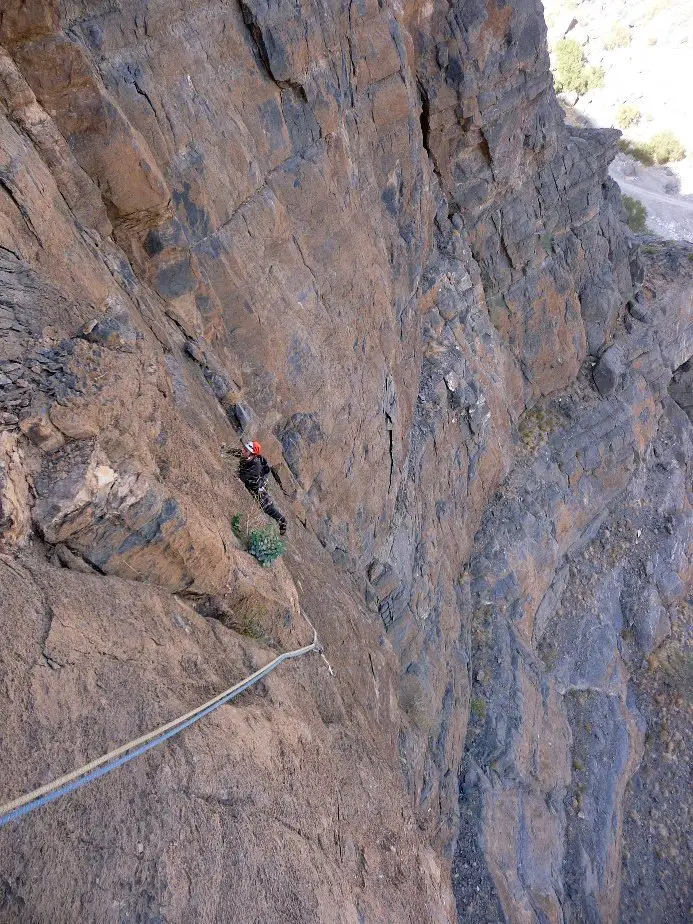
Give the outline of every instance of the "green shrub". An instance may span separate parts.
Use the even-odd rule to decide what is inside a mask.
[[[663,131],[654,135],[650,141],[642,143],[628,141],[622,138],[619,143],[619,147],[623,152],[632,156],[644,164],[650,166],[654,164],[663,164],[681,160],[686,156],[686,152],[682,144],[671,131]]]
[[[654,161],[659,164],[664,164],[673,161],[678,161],[683,160],[686,154],[684,147],[681,143],[671,131],[663,131],[654,135],[647,147]]]
[[[585,78],[587,82],[587,90],[598,89],[604,87],[605,72],[602,67],[595,66],[591,66],[585,69]]]
[[[233,534],[239,539],[243,539],[242,532],[242,517],[239,512],[232,517],[231,522],[231,526]]]
[[[590,90],[604,86],[604,69],[592,66],[586,67],[584,53],[580,43],[572,39],[565,39],[558,42],[555,49],[556,68],[554,77],[556,92],[573,92],[583,95]]]
[[[254,556],[263,567],[269,567],[285,550],[285,542],[281,539],[276,525],[271,525],[250,531],[247,546],[249,553]]]
[[[232,517],[231,522],[232,531],[248,552],[256,558],[264,567],[268,567],[285,552],[285,541],[280,537],[276,523],[256,527],[253,523],[253,517],[248,517],[244,526],[242,514],[237,513]]]
[[[473,697],[470,702],[470,712],[475,719],[482,720],[486,715],[486,705],[485,700],[479,697]]]
[[[620,23],[614,23],[610,33],[604,44],[605,49],[610,50],[627,47],[631,44],[631,37],[630,30],[625,26]]]
[[[650,166],[654,164],[653,158],[647,144],[636,142],[632,142],[625,139],[621,138],[619,142],[619,149],[624,153],[633,157],[645,165]]]
[[[638,123],[641,118],[641,111],[635,106],[631,104],[622,104],[618,109],[616,115],[616,121],[620,128],[626,129]]]
[[[554,239],[553,233],[546,231],[540,235],[540,242],[544,250],[549,254],[553,251]]]
[[[644,233],[648,230],[646,225],[647,211],[644,205],[639,200],[624,194],[622,198],[623,205],[627,215],[627,223],[630,229],[637,233]]]

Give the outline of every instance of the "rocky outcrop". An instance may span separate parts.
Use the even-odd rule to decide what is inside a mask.
[[[624,358],[625,377],[608,400],[598,400],[580,385],[552,400],[537,420],[546,437],[537,455],[516,468],[487,513],[471,559],[471,615],[474,675],[472,715],[463,791],[471,826],[475,824],[500,902],[511,920],[618,919],[622,809],[625,788],[642,755],[644,725],[630,687],[630,677],[672,631],[668,614],[690,587],[691,508],[685,492],[686,466],[690,461],[690,435],[680,409],[666,397],[666,387],[683,354],[688,355],[692,346],[691,274],[682,260],[679,269],[688,281],[688,290],[649,301],[640,321],[632,318],[615,344]],[[525,426],[522,439],[531,446],[531,430]],[[515,843],[521,844],[521,855],[513,857]]]
[[[10,2],[0,18],[0,423],[4,661],[8,796],[99,751],[189,707],[305,635],[302,610],[315,622],[337,675],[333,680],[317,662],[270,680],[257,698],[223,710],[214,728],[123,775],[116,791],[98,787],[2,833],[0,912],[20,920],[228,920],[453,921],[452,867],[460,915],[524,921],[612,920],[619,902],[622,803],[644,745],[627,679],[666,636],[689,578],[689,509],[682,486],[691,447],[686,384],[691,353],[690,272],[686,249],[654,251],[647,280],[623,223],[617,187],[606,176],[616,133],[566,127],[552,90],[542,17],[534,3],[360,4],[163,3]],[[257,515],[219,447],[241,436],[258,438],[281,471],[291,550],[269,574],[249,559],[231,529],[233,514]],[[652,550],[647,562],[621,543],[595,561],[636,507]],[[41,882],[32,872],[38,859],[65,874]],[[58,817],[64,834],[51,842],[46,829]]]

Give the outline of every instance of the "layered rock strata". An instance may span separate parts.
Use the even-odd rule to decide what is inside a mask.
[[[623,795],[643,749],[643,724],[629,694],[629,677],[667,636],[690,583],[690,510],[684,489],[690,458],[691,269],[686,249],[654,251],[648,280],[623,224],[618,189],[606,176],[617,133],[566,127],[553,93],[541,11],[534,3],[348,4],[221,2],[7,0],[0,16],[0,480],[3,599],[3,767],[8,797],[186,709],[309,634],[302,611],[315,621],[337,677],[315,662],[284,673],[170,750],[1,834],[0,913],[10,920],[146,920],[445,921],[480,913],[516,921],[613,920],[618,906]],[[257,516],[219,448],[241,436],[259,438],[282,471],[291,550],[269,575],[247,557],[230,527],[234,513]],[[613,536],[640,517],[650,556]]]

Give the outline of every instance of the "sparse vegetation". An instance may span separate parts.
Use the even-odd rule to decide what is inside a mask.
[[[671,131],[662,131],[653,136],[647,146],[655,163],[662,164],[683,160],[686,154],[684,146],[682,144]]]
[[[426,735],[430,732],[434,719],[434,715],[432,705],[420,678],[413,674],[407,672],[402,679],[399,692],[399,704],[414,726],[421,732]]]
[[[207,597],[201,599],[196,605],[196,609],[202,616],[215,619],[222,623],[225,627],[255,640],[267,641],[264,623],[268,616],[267,608],[260,599],[253,597],[244,597],[233,601],[223,597]]]
[[[258,605],[249,600],[235,605],[226,617],[222,620],[223,624],[242,635],[255,640],[266,640],[266,633],[261,619],[266,615]]]
[[[553,251],[554,239],[553,233],[547,231],[540,235],[540,242],[544,250],[549,254]]]
[[[559,654],[555,639],[545,637],[540,640],[537,650],[539,656],[544,664],[547,671],[553,671],[557,666],[559,659]]]
[[[471,634],[473,643],[478,649],[488,645],[491,641],[493,637],[493,610],[491,604],[482,604],[476,608],[472,614],[471,627]]]
[[[631,44],[631,37],[630,30],[622,24],[617,22],[613,26],[604,44],[605,50],[612,50],[627,47]]]
[[[546,440],[562,423],[561,417],[553,408],[537,406],[530,409],[523,414],[518,426],[518,433],[523,445],[532,452],[538,449]]]
[[[259,529],[252,530],[248,536],[247,549],[263,567],[268,567],[285,552],[285,544],[279,534],[278,528],[272,524]]]
[[[682,144],[671,131],[663,131],[654,135],[649,142],[632,142],[621,138],[619,145],[621,151],[633,157],[642,163],[648,166],[682,160],[686,154],[685,149]]]
[[[575,792],[575,796],[572,802],[572,806],[576,814],[582,812],[584,809],[584,800],[586,788],[585,785],[581,783],[576,786]]]
[[[473,697],[470,702],[470,711],[472,716],[476,719],[480,720],[486,717],[486,704],[483,698],[477,697]]]
[[[239,512],[232,517],[231,521],[231,525],[232,531],[237,538],[242,540],[243,536],[242,521],[242,517]]]
[[[627,223],[630,229],[636,233],[645,233],[648,231],[646,222],[647,216],[647,211],[645,207],[639,200],[627,195],[622,195],[622,201],[627,217]]]
[[[575,92],[582,96],[590,90],[604,86],[604,72],[602,68],[586,65],[584,53],[580,43],[572,39],[565,39],[558,42],[555,49],[555,55],[556,67],[554,77],[556,92]]]
[[[652,166],[654,162],[651,154],[647,147],[647,145],[639,142],[632,142],[622,137],[619,142],[619,149],[624,153],[632,157],[647,166]]]
[[[241,514],[235,514],[231,521],[231,527],[234,534],[241,542],[249,553],[264,567],[268,567],[285,552],[285,541],[280,537],[278,529],[275,524],[270,524],[251,528],[249,524],[243,525],[243,519]]]
[[[626,129],[638,123],[641,118],[641,112],[638,107],[631,104],[622,104],[618,109],[616,115],[616,122],[621,129]]]
[[[662,680],[669,690],[683,693],[690,697],[693,690],[693,654],[689,649],[683,648],[674,640],[670,639],[648,657],[648,668],[650,672],[659,671]]]

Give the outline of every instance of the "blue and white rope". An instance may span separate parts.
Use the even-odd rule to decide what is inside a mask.
[[[0,828],[9,823],[22,817],[35,809],[47,804],[103,776],[181,732],[242,693],[269,674],[284,661],[300,657],[312,651],[321,651],[315,633],[312,645],[284,653],[245,679],[196,709],[100,757],[78,769],[0,807]]]

